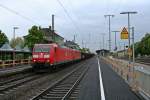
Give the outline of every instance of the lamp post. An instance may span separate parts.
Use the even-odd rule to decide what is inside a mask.
[[[133,65],[131,69],[131,55],[129,54],[129,73],[131,72],[132,73],[132,76],[131,76],[132,78],[129,78],[128,82],[129,81],[129,85],[131,81],[131,86],[132,88],[135,88],[135,84],[134,84],[135,83],[135,77],[134,77],[134,61],[133,61]],[[137,12],[134,11],[134,12],[121,12],[120,14],[127,14],[128,15],[128,41],[129,41],[129,44],[128,44],[128,50],[131,50],[130,48],[132,47],[130,47],[130,40],[131,38],[130,38],[130,14],[137,14]],[[134,28],[132,29],[133,35],[134,35]],[[134,36],[133,36],[133,43],[134,43]],[[133,60],[134,60],[134,57],[133,57]],[[134,46],[133,47],[134,48]],[[135,56],[133,55],[133,56]],[[134,45],[134,44],[133,44]]]
[[[104,17],[108,17],[109,19],[109,50],[111,53],[111,23],[110,18],[115,16],[113,15],[104,15]]]
[[[102,39],[103,37],[102,41],[103,39],[103,48],[104,50],[105,39],[105,35],[106,34],[102,33]]]
[[[122,12],[119,14],[127,14],[128,16],[128,38],[129,44],[128,45],[128,49],[130,49],[130,14],[137,14],[137,12],[133,11],[135,12]],[[129,65],[131,62],[131,56],[129,54]]]
[[[116,33],[121,31],[111,31],[115,33],[115,52],[117,50],[117,46],[116,37]]]

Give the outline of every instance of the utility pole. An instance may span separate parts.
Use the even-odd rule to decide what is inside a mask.
[[[132,51],[133,61],[133,65],[134,67],[135,59],[135,53],[134,40],[134,27],[132,27],[132,49],[133,53]]]
[[[105,55],[104,52],[104,42],[105,42],[104,38],[105,34],[103,33],[102,34],[103,45],[103,50],[102,55],[104,56]]]
[[[102,36],[103,40],[102,38],[103,42],[103,48],[104,50],[104,46],[105,42],[104,44],[105,40],[104,37],[105,39],[105,35],[106,34],[102,33]]]
[[[117,49],[121,50],[121,42],[119,42],[119,48]]]
[[[86,41],[84,42],[85,48],[87,48],[87,46]]]
[[[125,52],[126,50],[125,49],[126,47],[124,42],[124,58],[125,56]]]
[[[76,40],[76,36],[74,35],[73,43],[74,42],[75,44]]]
[[[104,17],[108,17],[109,19],[109,50],[111,53],[111,23],[110,18],[115,16],[113,15],[104,15]]]
[[[20,28],[18,27],[13,27],[13,37],[15,41],[15,37],[16,33],[15,33],[17,28],[18,29]]]
[[[128,16],[128,38],[129,44],[128,45],[128,49],[130,49],[130,14],[137,14],[137,12],[122,12],[119,14],[127,14]],[[131,56],[129,54],[129,66],[131,63]]]
[[[82,38],[82,48],[84,48],[84,43]]]
[[[115,33],[115,49],[113,50],[117,51],[117,46],[116,37],[116,33],[121,31],[111,31]]]
[[[136,90],[137,88],[137,83],[135,79],[136,77],[135,68],[134,70],[135,60],[135,53],[134,40],[134,27],[130,28],[132,29],[132,52],[133,62],[132,75],[133,80],[133,84],[132,88]]]
[[[54,31],[54,14],[52,14],[52,31]]]
[[[99,49],[101,49],[101,41],[99,41]]]
[[[55,35],[54,30],[55,32],[54,25],[54,14],[52,14],[52,32],[53,36],[52,34],[53,38],[53,41],[56,42],[55,39]]]
[[[90,49],[91,39],[91,34],[89,32],[89,40],[88,45],[89,43],[89,47]]]
[[[17,28],[18,29],[20,28],[18,27],[13,27],[13,36],[14,34],[13,38],[15,43],[15,37],[16,33],[15,33]],[[15,48],[14,46],[13,53],[13,66],[15,66]]]
[[[107,40],[106,43],[106,50],[108,48],[109,51],[109,40]]]

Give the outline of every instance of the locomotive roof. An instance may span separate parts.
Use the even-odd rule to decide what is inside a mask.
[[[46,46],[52,46],[57,47],[66,48],[74,50],[78,50],[77,49],[71,48],[63,45],[59,45],[55,43],[50,43],[52,44],[35,44],[35,46],[39,46],[37,45],[41,46],[39,45],[46,45],[44,46],[48,45]]]
[[[51,44],[35,44],[36,46],[39,45],[46,45],[50,46],[54,45],[52,46],[57,46],[59,45],[53,43]]]

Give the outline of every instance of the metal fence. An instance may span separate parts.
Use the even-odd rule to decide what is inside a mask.
[[[6,60],[4,61],[0,60],[0,68],[12,67],[13,66],[25,64],[30,64],[31,63],[31,59],[22,59],[20,60]]]

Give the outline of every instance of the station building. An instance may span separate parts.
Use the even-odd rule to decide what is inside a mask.
[[[54,42],[59,44],[63,44],[64,42],[64,38],[56,33],[56,32],[51,29],[51,26],[47,27],[49,28],[40,28],[40,29],[44,35],[45,41],[46,42],[50,43],[54,43]]]
[[[96,53],[101,56],[107,56],[109,54],[109,50],[103,49],[99,50],[96,50]]]

